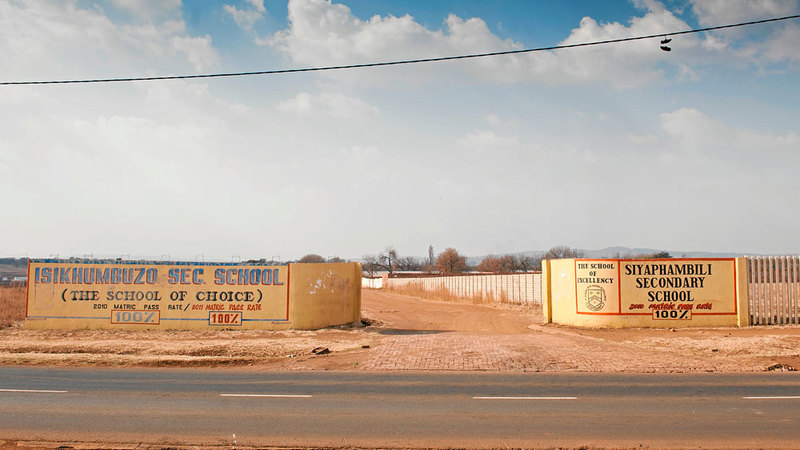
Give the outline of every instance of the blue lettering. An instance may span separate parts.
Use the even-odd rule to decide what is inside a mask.
[[[111,271],[110,283],[113,284],[119,284],[121,280],[120,268],[112,268]]]
[[[147,283],[150,284],[155,284],[157,281],[157,270],[154,268],[150,268],[152,269],[147,269],[146,278]]]
[[[75,284],[82,284],[83,282],[83,269],[79,268],[73,268],[72,273],[72,283]]]
[[[237,284],[241,285],[244,284],[250,284],[249,281],[250,283],[249,271],[246,269],[239,269],[237,272],[237,277],[238,279]]]
[[[203,282],[201,276],[204,272],[204,270],[202,269],[194,269],[193,274],[193,278],[192,280],[193,284],[202,284]]]
[[[103,270],[98,269],[97,272],[97,283],[100,284],[107,284],[109,280],[109,269],[107,268]]]
[[[59,272],[59,283],[64,284],[69,284],[70,280],[69,281],[69,276],[70,268],[62,268]]]
[[[284,283],[279,281],[279,269],[275,268],[277,269],[274,269],[274,285],[283,285]]]
[[[220,284],[224,284],[225,280],[225,270],[223,269],[216,269],[215,272],[215,284],[220,285]]]
[[[175,268],[173,268],[168,270],[168,280],[169,284],[178,284],[179,269]]]

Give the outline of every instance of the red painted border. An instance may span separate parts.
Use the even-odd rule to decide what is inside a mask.
[[[621,306],[622,302],[621,289],[621,259],[594,259],[582,258],[574,260],[574,275],[576,306],[576,314],[580,315],[599,316],[650,316],[653,314],[641,313],[623,313]],[[577,267],[579,261],[583,262],[614,261],[617,263],[618,278],[617,277],[618,291],[618,301],[619,299],[618,313],[604,313],[582,312],[578,311]],[[736,266],[736,258],[670,258],[668,259],[648,259],[626,260],[625,261],[649,262],[658,261],[729,261],[733,263],[734,281],[733,285],[734,291],[734,312],[716,313],[698,313],[693,310],[692,316],[711,316],[738,315],[738,274]]]
[[[287,292],[286,305],[286,321],[289,321],[290,296],[290,292],[291,270],[291,263],[287,263],[287,273],[286,288]]]
[[[574,259],[574,279],[575,287],[576,309],[576,314],[599,316],[608,315],[627,315],[622,313],[621,302],[621,284],[620,280],[621,276],[621,268],[620,266],[621,260],[617,259]],[[605,262],[616,262],[617,266],[618,309],[618,313],[604,313],[582,312],[578,311],[577,266],[577,261],[598,262],[600,261]],[[631,315],[640,315],[638,314],[628,314]]]
[[[26,320],[29,316],[29,301],[30,301],[32,285],[33,285],[31,275],[31,265],[30,258],[28,258],[27,263],[27,277],[28,275],[26,290]]]
[[[576,301],[575,305],[576,309],[576,314],[582,314],[578,309],[578,298],[577,277],[577,265],[578,259],[575,259],[573,264],[574,266],[574,274],[575,296]]]
[[[243,312],[241,311],[226,311],[209,311],[207,325],[212,327],[221,326],[242,326],[244,321]],[[215,313],[231,313],[239,315],[239,324],[211,324],[211,315]]]

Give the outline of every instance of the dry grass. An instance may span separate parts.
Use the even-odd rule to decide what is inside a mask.
[[[499,304],[510,303],[503,294],[498,300],[485,296],[481,293],[470,297],[456,295],[446,288],[441,288],[433,290],[428,290],[418,283],[409,283],[403,286],[390,287],[385,289],[390,292],[426,299],[444,301],[458,303],[469,303],[478,305]]]
[[[10,327],[16,322],[24,320],[26,312],[26,287],[0,287],[0,329]]]

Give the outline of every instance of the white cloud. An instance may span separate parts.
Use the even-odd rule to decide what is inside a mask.
[[[310,115],[323,115],[341,119],[357,119],[376,115],[380,112],[378,108],[370,105],[359,99],[347,96],[341,93],[333,92],[325,92],[315,96],[309,93],[301,93],[292,98],[285,100],[278,105],[278,110],[292,113]]]
[[[520,140],[518,136],[500,136],[493,131],[479,130],[469,134],[459,140],[459,144],[469,147],[481,149],[500,149],[519,146]]]
[[[288,54],[296,63],[307,65],[335,65],[522,49],[522,44],[509,39],[502,39],[492,33],[481,18],[464,19],[451,14],[445,19],[443,28],[438,30],[427,29],[409,16],[374,16],[367,20],[360,20],[344,5],[325,0],[289,0],[289,28],[259,43],[273,46]],[[598,47],[488,58],[417,68],[409,78],[413,80],[428,73],[468,73],[479,79],[497,82],[516,82],[536,80],[551,84],[576,83],[599,81],[622,87],[638,86],[649,83],[663,76],[658,64],[673,64],[658,49],[656,40]],[[650,0],[640,4],[650,9],[644,16],[633,18],[628,26],[618,23],[600,23],[586,16],[561,44],[572,44],[686,29],[688,25],[668,11],[658,2]],[[369,76],[349,75],[356,81],[388,79],[395,81],[403,77],[391,78],[390,68],[380,72],[373,70]],[[699,44],[698,38],[687,36],[678,44],[678,48],[690,48]],[[342,74],[332,72],[329,76],[344,78]]]
[[[247,0],[251,8],[240,9],[233,5],[225,4],[222,9],[229,14],[239,26],[245,30],[250,31],[255,23],[263,18],[266,10],[263,4],[263,0]]]
[[[178,52],[184,54],[187,59],[197,70],[201,70],[209,68],[215,65],[218,61],[218,56],[211,44],[211,36],[195,37],[176,36],[172,38],[172,47]]]
[[[492,125],[498,125],[502,123],[502,121],[497,115],[493,114],[487,114],[485,117],[486,122],[487,122]]]
[[[621,88],[634,88],[669,78],[679,83],[700,81],[700,67],[711,65],[740,65],[747,62],[773,63],[800,59],[800,47],[796,45],[797,25],[786,24],[773,28],[780,31],[765,43],[732,45],[738,35],[726,32],[703,35],[685,35],[673,38],[671,54],[659,51],[657,39],[609,45],[470,60],[409,68],[405,67],[326,73],[329,77],[353,83],[413,83],[459,77],[498,83],[542,82],[552,85],[583,83],[599,83]],[[288,54],[295,63],[306,66],[340,65],[521,49],[523,44],[494,35],[481,18],[462,18],[452,14],[445,18],[442,29],[427,29],[410,16],[374,16],[364,21],[355,17],[347,6],[327,0],[289,0],[289,27],[257,43],[275,47]],[[633,17],[626,23],[602,23],[587,16],[558,44],[567,45],[663,33],[692,28],[656,0],[636,0],[635,5],[643,11],[642,15]],[[727,7],[728,1],[698,1],[692,5],[702,23],[727,23],[745,18],[760,18],[797,11],[796,1],[739,1],[741,7]]]
[[[787,61],[795,64],[800,63],[800,45],[797,44],[800,42],[800,26],[796,23],[789,23],[777,30],[765,44],[764,56],[764,60],[775,63],[778,62]]]
[[[759,64],[770,64],[786,62],[795,63],[800,62],[800,49],[797,44],[800,34],[800,28],[795,21],[785,22],[712,32],[704,41],[704,46],[710,50],[725,51],[725,56]],[[800,13],[800,7],[797,0],[692,0],[692,8],[702,26],[713,26],[780,17]],[[734,45],[736,40],[742,40],[744,44]]]
[[[151,21],[166,17],[173,16],[175,13],[180,11],[181,5],[181,0],[110,0],[110,3],[119,8],[127,11],[136,17],[144,20]]]
[[[789,15],[796,13],[798,9],[798,0],[690,0],[693,10],[702,26],[715,26],[764,19]]]
[[[583,49],[566,50],[540,57],[542,64],[534,66],[542,78],[552,83],[600,81],[619,87],[633,87],[649,84],[664,77],[660,65],[668,66],[676,64],[673,57],[660,51],[656,40],[631,42]],[[589,17],[584,17],[579,24],[561,44],[566,45],[625,38],[689,28],[687,24],[662,7],[658,2],[649,1],[644,4],[651,9],[641,17],[633,17],[628,26],[616,22],[610,23],[600,23]],[[696,37],[688,36],[673,44],[673,49],[685,51],[699,45]]]
[[[33,2],[0,2],[0,58],[15,63],[3,65],[3,79],[52,79],[138,75],[162,71],[183,72],[207,69],[216,64],[218,57],[209,36],[192,36],[187,31],[179,8],[175,10],[173,2],[160,3],[125,3],[146,17],[145,21],[113,22],[100,8],[82,9],[76,1],[44,0]]]
[[[501,39],[490,32],[483,20],[477,18],[465,19],[450,14],[445,20],[444,30],[429,30],[418,23],[409,14],[401,17],[376,15],[367,20],[359,20],[344,4],[332,3],[328,0],[290,0],[288,7],[290,27],[275,34],[272,38],[259,41],[262,45],[271,45],[287,53],[295,63],[310,65],[333,65],[361,63],[399,59],[431,57],[455,55],[473,52],[487,52],[521,47],[516,42]],[[488,69],[496,66],[495,62],[484,60],[465,63],[461,67],[486,76],[494,72]],[[373,71],[369,76],[359,77],[358,82],[375,77],[391,77],[391,73],[384,71]],[[428,68],[418,67],[413,73],[425,72]]]
[[[266,12],[266,10],[264,6],[263,0],[247,0],[247,2],[251,4],[255,9],[256,10],[262,13]]]
[[[800,144],[800,135],[794,133],[772,134],[746,128],[739,128],[726,125],[693,108],[681,108],[660,115],[661,127],[665,132],[666,143],[665,147],[683,155],[682,164],[694,165],[699,161],[712,161],[716,164],[736,167],[738,171],[751,171],[758,172],[757,168],[780,160],[783,169],[796,166],[799,162],[800,155],[796,150]],[[774,167],[770,170],[778,171],[779,167]]]

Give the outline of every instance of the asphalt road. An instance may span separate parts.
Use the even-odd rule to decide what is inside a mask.
[[[458,446],[462,447],[545,446],[623,446],[800,447],[800,376],[791,373],[672,375],[446,373],[442,374],[380,374],[341,372],[298,372],[262,373],[237,370],[147,370],[0,368],[0,439],[179,444],[339,446]]]

